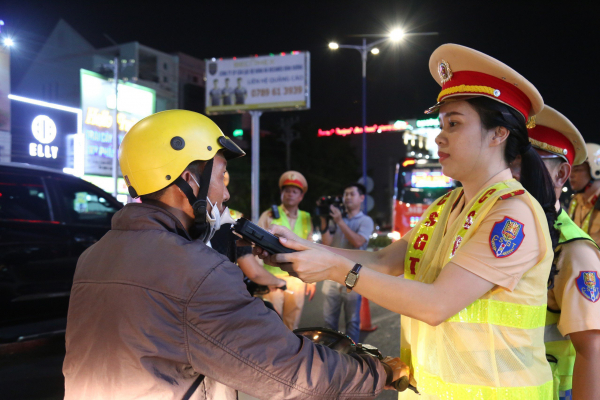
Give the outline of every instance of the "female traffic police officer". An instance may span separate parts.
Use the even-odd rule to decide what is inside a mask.
[[[558,216],[555,227],[560,233],[559,244],[555,249],[554,266],[549,283],[545,336],[547,356],[553,371],[555,384],[555,399],[589,399],[600,394],[600,382],[597,378],[600,374],[600,283],[600,251],[592,238],[575,224],[557,202]],[[572,165],[582,165],[586,160],[587,154],[585,142],[576,127],[564,115],[546,105],[536,117],[535,126],[529,129],[529,140],[543,159],[553,179],[556,195],[559,196],[564,184],[569,177]]]
[[[551,399],[553,382],[550,366],[546,360],[543,338],[546,307],[546,284],[552,261],[552,241],[548,226],[556,218],[555,197],[550,178],[539,156],[528,142],[526,120],[543,108],[543,101],[536,88],[515,71],[489,56],[462,46],[449,44],[439,47],[430,58],[430,70],[442,88],[437,104],[428,111],[439,109],[441,132],[436,139],[444,174],[461,182],[463,186],[436,200],[423,215],[418,225],[400,241],[376,253],[324,248],[301,240],[279,226],[272,229],[288,247],[304,251],[267,257],[308,282],[330,279],[342,283],[378,304],[402,315],[401,358],[411,366],[411,381],[422,394],[421,399]],[[512,178],[508,165],[519,153],[523,160],[522,185]],[[401,396],[414,396],[413,392],[406,391]]]

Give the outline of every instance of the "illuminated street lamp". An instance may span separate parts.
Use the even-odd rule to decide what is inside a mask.
[[[4,38],[3,42],[6,47],[11,47],[15,44],[14,43],[13,39],[12,39],[8,37]]]
[[[374,55],[379,54],[379,50],[376,46],[384,41],[391,40],[395,42],[398,42],[408,36],[427,35],[437,35],[437,32],[417,33],[406,33],[401,29],[398,28],[393,30],[386,35],[375,35],[378,36],[384,36],[384,37],[371,43],[367,44],[367,37],[362,37],[362,45],[341,45],[336,42],[329,42],[329,49],[336,50],[340,48],[346,48],[358,50],[360,52],[362,61],[362,124],[363,128],[362,141],[362,168],[363,184],[366,184],[367,180],[366,141],[366,68],[367,56],[369,51]],[[363,205],[363,210],[366,215],[367,209],[367,199],[366,196]]]

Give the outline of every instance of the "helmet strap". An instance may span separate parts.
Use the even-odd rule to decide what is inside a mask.
[[[194,211],[196,224],[199,224],[198,229],[206,228],[207,198],[213,167],[213,158],[206,163],[206,164],[200,176],[199,183],[199,189],[198,196],[195,196],[190,185],[180,176],[173,182],[186,196]]]

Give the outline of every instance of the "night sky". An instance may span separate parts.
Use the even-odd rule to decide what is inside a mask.
[[[600,93],[600,66],[598,62],[600,6],[596,1],[383,1],[193,1],[142,2],[126,1],[49,1],[3,0],[0,6],[0,17],[6,24],[4,31],[14,36],[17,45],[12,52],[13,87],[17,86],[29,64],[59,19],[63,18],[97,48],[111,45],[105,34],[120,43],[136,41],[165,52],[183,52],[199,58],[243,56],[302,50],[310,50],[312,61],[312,110],[297,113],[302,120],[321,128],[359,125],[361,120],[361,66],[359,52],[352,50],[329,51],[327,43],[334,40],[346,44],[358,44],[360,40],[352,35],[385,33],[396,27],[401,27],[410,32],[439,32],[439,36],[413,37],[399,45],[382,45],[380,55],[368,57],[368,123],[386,123],[391,120],[423,117],[422,111],[434,103],[439,90],[428,69],[428,58],[436,47],[444,43],[457,43],[474,48],[501,60],[520,72],[538,88],[546,102],[570,118],[587,140],[600,141],[596,125],[596,98]],[[268,113],[263,116],[264,123],[280,119],[282,113]]]

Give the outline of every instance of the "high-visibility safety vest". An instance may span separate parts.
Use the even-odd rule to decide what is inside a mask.
[[[546,317],[546,324],[544,337],[546,344],[546,351],[548,360],[552,369],[554,380],[554,399],[559,400],[559,392],[563,392],[572,389],[572,379],[576,353],[571,341],[568,337],[564,337],[558,329],[557,325],[561,314],[560,310],[548,310]],[[564,210],[561,210],[554,226],[560,233],[559,243],[555,250],[555,262],[556,262],[564,244],[578,240],[590,240],[597,248],[598,246],[593,239],[574,223]]]
[[[541,247],[544,254],[541,261],[524,274],[512,292],[499,287],[494,288],[463,310],[437,326],[431,326],[423,322],[403,316],[401,318],[401,359],[410,366],[417,388],[422,395],[418,396],[409,390],[400,393],[399,398],[465,400],[547,400],[552,398],[553,381],[550,367],[546,359],[543,337],[547,304],[547,283],[552,261],[552,247],[545,215],[539,203],[524,190],[520,183],[512,179],[482,189],[464,208],[452,225],[446,227],[453,206],[460,198],[463,188],[458,188],[436,200],[427,210],[412,232],[405,260],[404,278],[432,284],[463,244],[467,243],[496,202],[521,194],[534,214],[539,232],[543,232]],[[519,257],[518,252],[511,257]]]
[[[581,229],[585,234],[589,233],[591,219],[594,212],[595,208],[593,205],[592,207],[589,211],[585,217],[583,217],[581,228]],[[574,219],[576,209],[578,204],[577,197],[574,197],[571,202],[570,206],[569,207],[569,215],[570,219]],[[577,226],[576,223],[575,226]]]
[[[295,234],[304,239],[308,237],[311,227],[311,218],[310,213],[300,210],[298,210],[298,216],[293,230],[286,213],[282,206],[278,206],[280,218],[272,220],[271,224],[283,226],[293,231]],[[264,264],[265,269],[276,276],[288,276],[289,274],[278,267]]]

